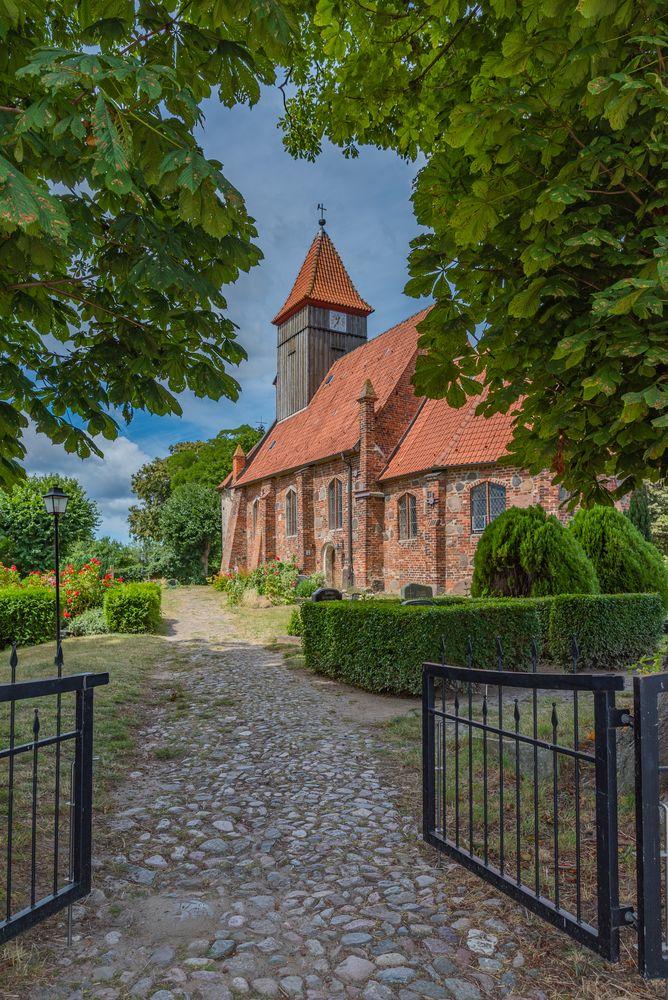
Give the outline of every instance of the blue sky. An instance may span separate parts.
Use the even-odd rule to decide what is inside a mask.
[[[409,241],[418,231],[409,201],[417,165],[403,162],[393,154],[367,148],[357,160],[346,160],[338,150],[328,146],[315,164],[293,160],[283,149],[280,130],[276,127],[281,111],[280,93],[268,89],[256,108],[225,109],[213,100],[204,105],[206,120],[200,138],[206,155],[222,161],[225,175],[239,188],[256,223],[264,261],[227,290],[228,313],[239,327],[238,336],[249,356],[234,374],[243,388],[238,402],[202,400],[186,393],[182,398],[183,417],[153,417],[139,412],[114,443],[104,442],[105,459],[78,460],[36,433],[29,434],[26,466],[29,473],[57,472],[78,477],[91,496],[98,501],[102,517],[100,533],[127,538],[126,509],[132,501],[129,476],[147,460],[166,453],[172,442],[211,437],[221,429],[235,427],[244,422],[269,424],[274,419],[275,329],[270,322],[287,295],[317,228],[317,203],[325,202],[328,231],[360,293],[376,309],[369,319],[369,336],[374,336],[418,309],[421,305],[403,294]]]

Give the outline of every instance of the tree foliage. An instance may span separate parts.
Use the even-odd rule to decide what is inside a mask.
[[[137,539],[147,542],[162,542],[160,520],[162,508],[173,490],[188,483],[198,483],[214,490],[231,470],[233,454],[239,444],[247,454],[261,438],[262,432],[245,423],[236,429],[220,431],[214,438],[206,441],[182,442],[170,446],[167,458],[157,458],[141,467],[131,480],[132,490],[141,503],[130,507],[128,518],[131,534]]]
[[[666,556],[668,556],[668,487],[664,481],[648,484],[648,500],[651,523],[652,539],[657,548]]]
[[[599,592],[594,567],[576,539],[554,515],[548,516],[540,505],[526,508],[511,507],[489,523],[481,535],[475,553],[471,592],[473,596],[524,597],[537,597],[558,594],[586,594]]]
[[[175,575],[184,582],[203,582],[209,574],[209,561],[220,557],[221,527],[221,515],[219,499],[214,491],[200,483],[188,483],[175,489],[163,507],[160,520],[162,538],[175,557],[177,567]]]
[[[66,557],[69,550],[76,542],[91,542],[99,522],[98,508],[95,502],[88,497],[76,479],[47,476],[40,477],[34,476],[15,484],[10,490],[0,490],[0,536],[4,539],[3,550],[7,552],[22,574],[32,571],[53,568],[54,562],[53,542],[54,536],[54,519],[45,509],[43,496],[51,486],[59,485],[69,497],[66,513],[59,518],[59,534],[62,554]]]
[[[0,246],[0,485],[14,481],[25,450],[20,438],[29,418],[54,441],[82,457],[100,452],[93,437],[115,438],[118,428],[113,409],[127,421],[138,408],[161,414],[181,412],[177,397],[186,388],[198,396],[237,398],[238,384],[227,369],[246,355],[237,341],[222,289],[260,260],[255,228],[241,196],[222,172],[222,164],[204,156],[194,131],[202,124],[201,101],[214,93],[228,108],[239,102],[253,104],[297,45],[298,0],[31,0],[0,2]]]
[[[652,542],[651,518],[649,504],[648,491],[646,486],[643,482],[631,495],[629,505],[628,516],[631,522],[648,542]]]
[[[608,504],[645,478],[656,478],[668,472],[668,354],[664,313],[668,289],[668,217],[666,213],[666,117],[668,110],[668,25],[662,0],[476,0],[348,3],[344,0],[319,0],[306,54],[290,75],[297,91],[285,104],[286,145],[295,155],[316,156],[325,135],[354,157],[362,143],[393,149],[406,158],[425,158],[412,198],[418,222],[427,230],[411,244],[409,294],[432,296],[436,304],[421,325],[423,355],[418,360],[416,383],[419,391],[461,407],[469,395],[480,395],[480,412],[490,415],[521,403],[508,461],[535,472],[549,467],[574,497]],[[617,492],[607,490],[600,476],[617,477]]]
[[[646,540],[628,518],[615,509],[598,505],[588,509],[578,511],[569,527],[569,532],[580,544],[594,565],[602,593],[616,594],[623,593],[658,593],[668,609],[668,570],[664,559],[654,546]]]

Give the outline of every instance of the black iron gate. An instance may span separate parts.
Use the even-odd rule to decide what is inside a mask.
[[[11,660],[11,683],[0,685],[0,731],[7,734],[7,743],[0,743],[0,845],[0,866],[4,866],[4,884],[0,879],[0,945],[90,892],[93,741],[93,688],[109,683],[109,675],[88,673],[21,682],[16,680],[17,657],[14,649]]]
[[[668,700],[668,673],[634,678],[634,707],[636,762],[636,815],[638,894],[637,920],[639,944],[639,964],[642,974],[648,978],[668,978],[668,713],[659,713],[659,702],[663,695]],[[662,728],[660,721],[662,717],[665,721]]]
[[[423,667],[423,838],[582,943],[613,962],[619,958],[619,930],[627,925],[637,928],[639,969],[646,978],[668,978],[668,674],[634,677],[634,713],[617,708],[615,695],[625,687],[623,677],[607,674],[577,674],[577,644],[573,641],[573,674],[536,673],[537,650],[533,648],[533,673],[473,669],[470,642],[467,668],[426,663]],[[617,766],[617,731],[621,726],[634,728],[637,906],[619,901]]]
[[[618,889],[616,766],[616,728],[624,722],[615,705],[615,693],[623,688],[623,679],[612,675],[523,673],[425,664],[423,695],[423,834],[426,841],[448,854],[562,930],[608,959],[616,960],[619,953],[619,929],[626,921],[629,908],[619,906]]]

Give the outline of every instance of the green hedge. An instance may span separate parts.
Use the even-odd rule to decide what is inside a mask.
[[[104,612],[106,624],[110,632],[129,633],[155,632],[160,622],[161,588],[157,583],[130,583],[110,589],[105,595],[104,604]]]
[[[5,646],[14,642],[22,646],[42,643],[55,638],[55,591],[44,587],[10,587],[0,588],[0,646]]]
[[[562,667],[571,663],[571,635],[576,636],[580,650],[579,669],[613,668],[632,664],[642,656],[651,653],[661,637],[666,612],[659,594],[619,594],[615,595],[566,595],[553,597],[550,620],[549,643],[550,656]]]
[[[581,652],[579,669],[614,668],[632,663],[640,657],[652,652],[661,635],[665,614],[660,596],[648,594],[624,595],[569,595],[540,598],[470,599],[441,606],[404,606],[388,601],[303,603],[301,610],[305,659],[308,668],[370,691],[419,694],[421,687],[421,666],[424,661],[439,661],[441,636],[445,638],[447,662],[456,665],[465,665],[468,636],[472,639],[474,667],[490,669],[497,666],[496,637],[502,640],[505,669],[526,670],[531,667],[531,644],[534,639],[543,658],[549,655],[561,666],[570,666],[571,634],[576,634]]]
[[[489,668],[496,667],[496,636],[500,637],[503,644],[505,666],[510,669],[529,669],[532,638],[540,645],[542,633],[538,602],[507,599],[483,601],[471,601],[442,606],[403,606],[384,601],[305,603],[301,608],[306,663],[313,670],[372,691],[419,694],[421,687],[421,666],[425,660],[438,660],[441,636],[445,638],[448,663],[466,664],[467,639],[471,635],[474,666]]]

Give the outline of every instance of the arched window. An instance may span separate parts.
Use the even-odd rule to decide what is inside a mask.
[[[343,485],[341,479],[334,479],[329,483],[328,490],[328,521],[330,530],[342,529],[343,523]]]
[[[506,490],[504,486],[493,483],[483,483],[471,489],[471,532],[476,533],[482,532],[488,524],[506,510]]]
[[[286,492],[285,509],[286,536],[296,536],[298,532],[297,497],[295,490],[291,489]]]
[[[407,493],[400,497],[398,502],[399,524],[399,540],[415,538],[418,532],[417,523],[417,504],[415,495]]]
[[[254,536],[257,532],[258,525],[259,503],[259,497],[253,501],[252,508],[252,532]]]

